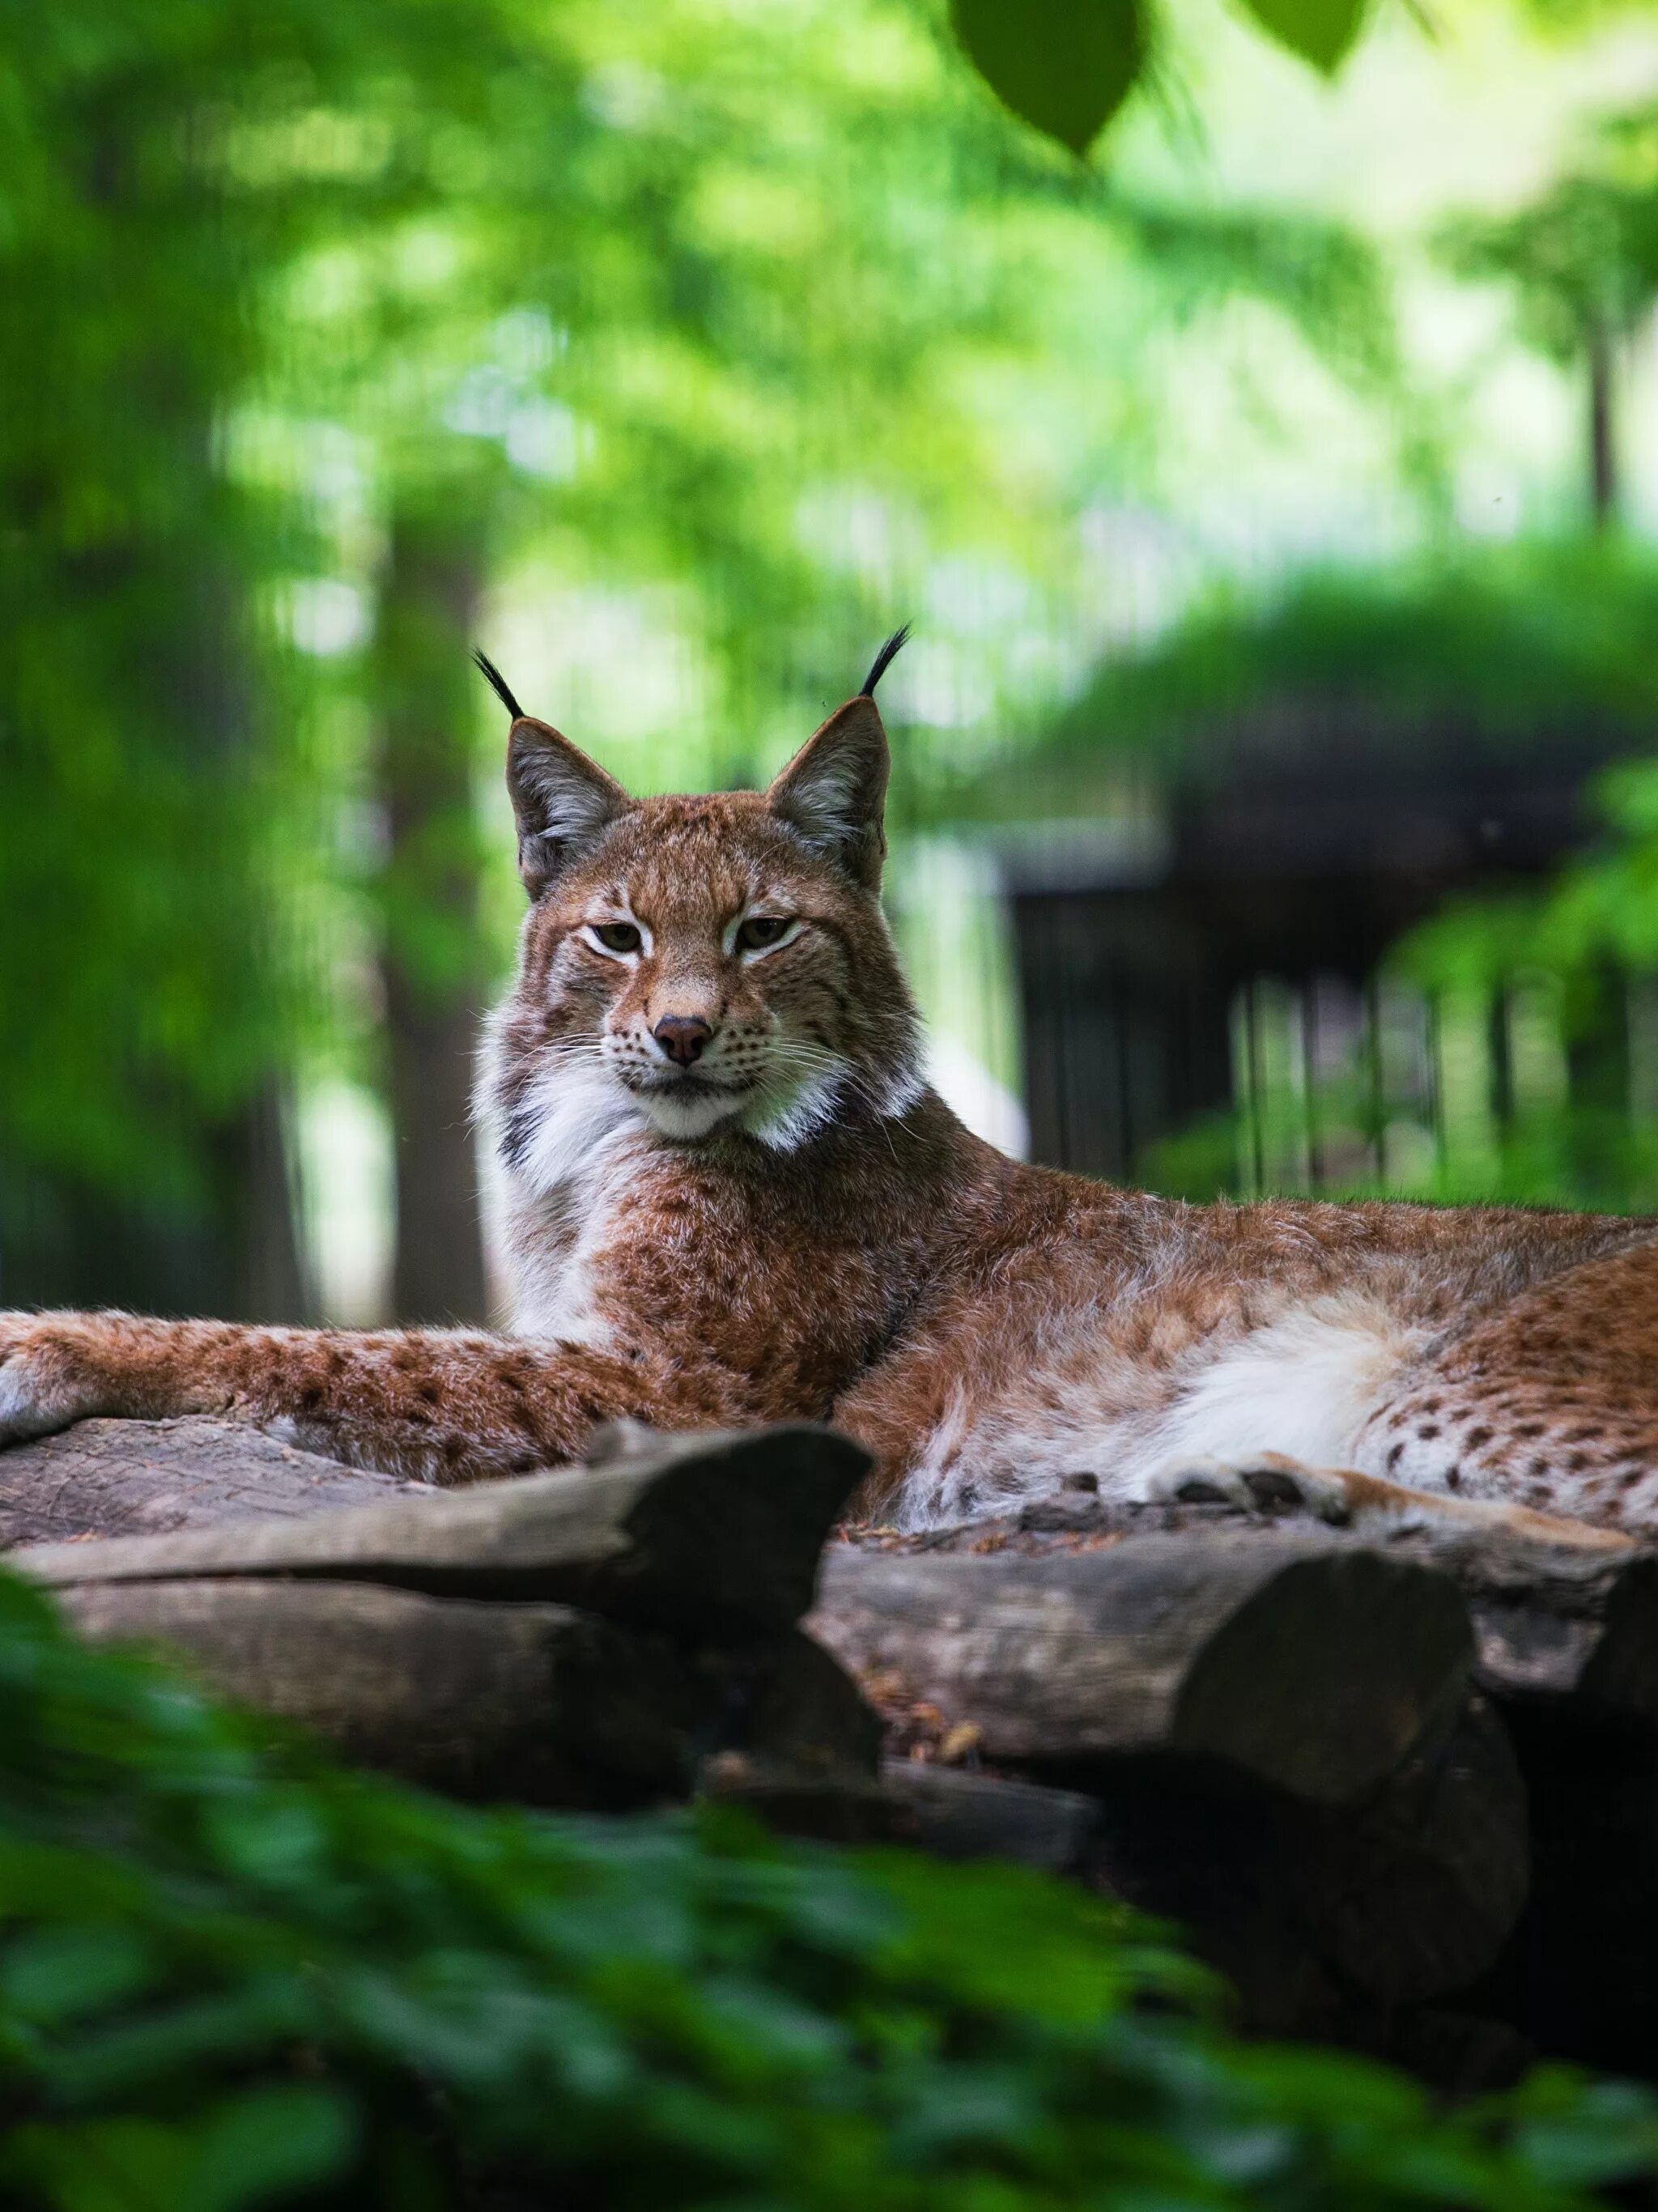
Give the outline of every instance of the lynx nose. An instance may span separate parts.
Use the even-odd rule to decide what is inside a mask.
[[[698,1016],[665,1015],[656,1024],[652,1034],[668,1056],[681,1066],[688,1066],[696,1060],[714,1033],[710,1023]]]

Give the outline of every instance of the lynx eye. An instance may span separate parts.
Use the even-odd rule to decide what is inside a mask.
[[[766,949],[780,943],[793,926],[793,917],[752,915],[744,920],[737,932],[736,943],[738,950],[753,951]]]
[[[592,934],[604,950],[620,954],[639,951],[642,945],[641,933],[638,926],[631,922],[610,922],[590,925]]]

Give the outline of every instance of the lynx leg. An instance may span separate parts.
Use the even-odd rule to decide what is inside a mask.
[[[1370,1419],[1357,1442],[1355,1462],[1370,1474],[1472,1502],[1497,1502],[1628,1531],[1650,1540],[1658,1534],[1658,1245],[1649,1241],[1615,1255],[1585,1262],[1501,1307],[1418,1364]]]
[[[0,1314],[0,1445],[48,1432],[94,1414],[147,1419],[206,1413],[242,1421],[354,1464],[446,1486],[520,1472],[577,1457],[597,1427],[607,1419],[629,1419],[683,1430],[739,1424],[744,1415],[732,1381],[715,1369],[667,1371],[656,1361],[612,1357],[581,1345],[535,1345],[469,1332],[353,1333],[148,1320],[121,1314]]]
[[[1314,1468],[1279,1454],[1264,1453],[1236,1463],[1209,1462],[1171,1465],[1148,1485],[1149,1494],[1173,1502],[1211,1491],[1251,1508],[1294,1502],[1326,1523],[1376,1534],[1423,1528],[1511,1534],[1551,1544],[1596,1551],[1632,1549],[1634,1539],[1616,1531],[1494,1499],[1477,1500],[1412,1488],[1357,1470]]]

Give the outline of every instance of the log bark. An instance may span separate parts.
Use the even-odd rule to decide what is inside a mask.
[[[917,1761],[889,1759],[881,1765],[881,1787],[890,1808],[890,1838],[950,1859],[994,1858],[1033,1867],[1054,1875],[1077,1875],[1089,1866],[1101,1815],[1098,1801],[1084,1793]]]
[[[791,1627],[811,1603],[819,1553],[833,1522],[869,1464],[861,1449],[831,1431],[804,1425],[733,1435],[671,1438],[596,1468],[563,1470],[454,1492],[392,1496],[366,1506],[187,1529],[176,1534],[24,1547],[11,1556],[14,1566],[52,1587],[218,1577],[282,1577],[377,1583],[439,1595],[558,1601],[697,1636],[776,1632]],[[239,1485],[247,1479],[240,1445],[233,1456]]]
[[[74,1585],[58,1594],[68,1619],[91,1642],[144,1645],[177,1661],[216,1694],[314,1730],[350,1760],[457,1796],[565,1807],[623,1806],[688,1796],[711,1754],[777,1785],[859,1789],[874,1779],[880,1726],[847,1677],[820,1647],[799,1632],[747,1649],[695,1649],[555,1604],[444,1598],[374,1584],[220,1577]]]
[[[706,1763],[699,1782],[704,1796],[739,1806],[783,1833],[836,1843],[899,1844],[950,1860],[993,1858],[1067,1875],[1095,1873],[1094,1840],[1101,1811],[1096,1801],[1083,1793],[892,1758],[881,1762],[879,1775],[780,1771],[738,1755],[722,1754]]]
[[[835,1546],[825,1557],[820,1601],[806,1626],[852,1672],[890,1697],[895,1677],[908,1697],[936,1706],[948,1724],[972,1724],[987,1758],[1066,1766],[1102,1755],[1156,1751],[1217,1759],[1301,1796],[1334,1804],[1355,1799],[1385,1778],[1461,1705],[1473,1656],[1467,1613],[1445,1577],[1363,1551],[1266,1535],[1248,1542],[1187,1536],[1140,1538],[1085,1554],[1029,1560],[1011,1554],[885,1554]]]
[[[1477,1680],[1494,1698],[1509,1705],[1571,1705],[1585,1717],[1658,1730],[1658,1557],[1643,1553],[1601,1556],[1566,1548],[1455,1546],[1417,1536],[1400,1548],[1446,1572],[1458,1583],[1468,1602],[1477,1639]]]
[[[1251,1511],[1229,1504],[1108,1504],[1085,1492],[1035,1504],[1007,1519],[882,1544],[905,1553],[994,1549],[1037,1559],[1112,1546],[1124,1536],[1173,1535],[1253,1542],[1267,1534],[1294,1533],[1331,1547],[1370,1550],[1440,1572],[1455,1581],[1467,1601],[1476,1635],[1476,1679],[1482,1688],[1508,1707],[1570,1705],[1585,1717],[1658,1730],[1658,1552],[1590,1550],[1489,1527],[1449,1525],[1378,1534],[1340,1530],[1278,1504]]]
[[[294,1520],[333,1508],[433,1494],[425,1487],[306,1453],[240,1425],[197,1419],[150,1423],[98,1420],[0,1454],[0,1549],[101,1537],[158,1534],[249,1519]],[[1460,1529],[1400,1534],[1381,1542],[1387,1553],[1448,1572],[1465,1592],[1475,1626],[1479,1683],[1506,1706],[1570,1705],[1586,1716],[1658,1729],[1658,1559],[1649,1553],[1600,1554]],[[1029,1509],[1015,1521],[911,1539],[909,1548],[947,1552],[988,1543],[1034,1556],[1111,1542],[1124,1533],[1243,1537],[1296,1527],[1311,1541],[1376,1548],[1378,1542],[1272,1515],[1196,1504],[1107,1509],[1084,1495]]]
[[[845,1669],[813,1638],[796,1628],[780,1640],[750,1649],[703,1653],[702,1664],[718,1670],[721,1685],[720,1743],[771,1771],[835,1778],[874,1778],[879,1766],[883,1737],[882,1723]]]
[[[1311,1805],[1210,1761],[1145,1757],[1116,1761],[1096,1777],[1097,1818],[1081,1870],[1085,1879],[1147,1911],[1180,1921],[1241,1992],[1249,2025],[1261,2033],[1361,2039],[1394,2008],[1464,1990],[1492,1966],[1517,1922],[1527,1893],[1529,1860],[1526,1794],[1502,1723],[1477,1698],[1357,1806]]]
[[[691,1784],[693,1732],[707,1705],[680,1652],[568,1607],[550,1604],[483,1603],[370,1585],[222,1578],[82,1584],[59,1595],[68,1619],[91,1642],[145,1645],[177,1661],[213,1692],[314,1730],[352,1761],[458,1796],[569,1807],[617,1807],[683,1795]]]
[[[1316,1950],[1345,1984],[1391,2005],[1415,2002],[1466,1988],[1492,1965],[1517,1922],[1529,1888],[1531,1869],[1527,1794],[1505,1727],[1487,1703],[1474,1698],[1444,1741],[1419,1751],[1357,1814],[1336,1820],[1327,1814],[1305,1829],[1299,1854],[1305,1879],[1297,1882],[1296,1910]]]
[[[428,1496],[426,1486],[376,1473],[349,1469],[337,1462],[287,1445],[247,1426],[197,1418],[154,1422],[90,1419],[58,1434],[0,1451],[0,1549],[112,1536],[155,1535],[250,1518],[290,1520],[333,1507],[375,1503],[411,1493]]]

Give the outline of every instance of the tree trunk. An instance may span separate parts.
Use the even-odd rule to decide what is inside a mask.
[[[262,911],[251,784],[272,737],[259,712],[262,647],[248,609],[253,578],[248,513],[222,470],[221,424],[250,364],[247,292],[258,264],[208,170],[183,149],[203,88],[161,80],[137,53],[112,55],[42,129],[40,189],[60,217],[6,240],[12,312],[0,357],[8,415],[0,501],[28,553],[0,577],[0,718],[8,836],[0,833],[0,1012],[13,1042],[0,1133],[0,1304],[120,1304],[259,1319],[305,1320],[307,1308],[282,1133],[283,1039],[268,1016],[270,917]],[[158,1006],[190,1009],[185,1020],[156,1018]]]
[[[468,653],[484,574],[485,533],[482,502],[450,485],[401,493],[393,514],[379,603],[375,658],[376,779],[387,833],[380,965],[386,1028],[386,1085],[395,1143],[396,1237],[392,1291],[394,1317],[403,1322],[481,1322],[489,1315],[469,1102],[486,965],[479,915],[481,860],[473,805],[471,744],[475,705]]]
[[[1589,459],[1591,511],[1595,532],[1603,533],[1615,520],[1618,491],[1613,404],[1614,349],[1610,332],[1601,322],[1592,323],[1588,334]]]

